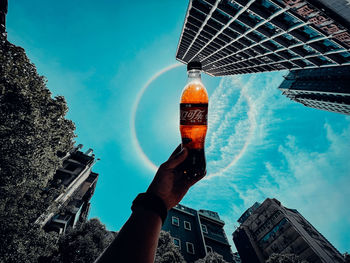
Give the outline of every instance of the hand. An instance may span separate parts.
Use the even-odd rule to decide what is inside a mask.
[[[202,177],[189,179],[188,177],[184,175],[182,170],[176,168],[185,160],[188,155],[188,150],[180,144],[175,150],[167,161],[160,166],[154,178],[147,191],[148,192],[156,195],[162,199],[166,205],[168,210],[169,210],[180,202],[191,186],[203,178],[205,174]]]

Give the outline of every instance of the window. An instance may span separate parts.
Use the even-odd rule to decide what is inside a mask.
[[[208,246],[206,246],[207,252],[208,253],[212,253],[213,252],[212,247]]]
[[[334,42],[327,39],[326,39],[322,41],[322,43],[325,47],[327,52],[328,51],[337,50],[342,49],[342,48],[334,43]]]
[[[81,167],[79,164],[71,162],[69,162],[67,166],[66,165],[65,169],[72,172],[75,172],[77,168]]]
[[[346,52],[341,52],[343,53],[338,53],[345,58],[349,58],[350,56],[350,54]]]
[[[322,65],[332,64],[333,63],[329,61],[329,60],[322,56],[319,56],[319,58],[322,62]]]
[[[273,229],[269,231],[264,237],[260,239],[259,244],[264,244],[262,243],[268,242],[268,241],[271,237],[274,238],[275,238],[276,234],[278,230],[282,229],[282,227],[289,221],[285,218],[283,218],[279,223],[272,228]]]
[[[278,17],[281,18],[282,18],[283,21],[288,24],[289,28],[297,24],[300,24],[300,21],[296,18],[290,14],[284,13]]]
[[[286,43],[288,47],[289,46],[294,45],[299,43],[299,41],[298,41],[292,36],[288,34],[284,34],[280,37],[279,37],[275,39],[280,39],[284,42],[282,43]]]
[[[181,243],[180,239],[176,238],[173,238],[173,242],[176,247],[181,248]]]
[[[305,33],[309,35],[309,39],[312,39],[320,36],[317,32],[310,27],[303,27],[302,29]]]
[[[184,221],[184,228],[187,230],[191,230],[191,226],[190,222]]]
[[[311,55],[316,53],[314,49],[313,49],[307,45],[304,45],[303,48],[307,51],[308,55]]]
[[[186,242],[186,248],[188,253],[190,254],[194,254],[195,253],[194,249],[194,245],[192,243],[188,242]]]
[[[264,0],[261,1],[262,6],[263,6],[268,9],[270,9],[268,10],[272,13],[274,13],[278,11],[278,8],[274,5],[268,1]]]
[[[174,217],[173,215],[172,220],[172,224],[176,226],[179,226],[179,218],[178,217]]]
[[[207,233],[206,234],[208,233],[206,225],[201,224],[202,229],[203,233]]]

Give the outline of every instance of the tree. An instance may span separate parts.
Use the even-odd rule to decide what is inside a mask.
[[[74,229],[70,229],[67,233],[60,237],[58,244],[58,249],[51,261],[53,263],[92,263],[104,250],[113,240],[116,235],[106,230],[105,226],[101,223],[98,219],[94,218]]]
[[[345,262],[346,263],[350,263],[350,254],[346,252],[343,254],[343,255]]]
[[[155,259],[155,263],[185,263],[185,261],[179,250],[174,244],[172,241],[172,238],[168,232],[162,231],[161,230],[158,243],[158,247],[156,253]]]
[[[267,263],[309,263],[305,260],[300,259],[297,255],[293,254],[279,254],[273,253],[266,262]]]
[[[46,233],[32,224],[36,219],[48,206],[59,192],[53,185],[52,178],[61,163],[62,154],[71,149],[74,143],[74,124],[69,120],[65,119],[65,115],[68,109],[65,100],[61,95],[52,99],[51,92],[47,89],[44,77],[38,75],[35,67],[28,59],[23,49],[8,42],[4,36],[0,34],[0,154],[0,251],[1,257],[0,262],[37,262],[37,257],[49,255],[55,248],[57,235],[50,233]]]
[[[197,260],[195,263],[226,263],[228,262],[223,259],[223,256],[220,255],[215,252],[211,252],[213,253],[209,253],[202,259]]]

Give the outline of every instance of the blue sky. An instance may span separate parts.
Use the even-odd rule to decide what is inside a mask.
[[[187,0],[141,1],[115,1],[109,0],[93,1],[76,1],[10,0],[7,21],[8,37],[10,41],[25,48],[30,59],[37,66],[39,73],[47,77],[49,89],[56,95],[65,95],[69,108],[68,117],[76,123],[77,143],[82,143],[85,149],[92,147],[99,160],[94,169],[100,176],[91,207],[90,217],[99,217],[110,230],[118,230],[129,216],[131,202],[139,192],[145,191],[154,174],[151,164],[160,165],[180,142],[178,126],[178,105],[180,95],[186,80],[185,66],[175,67],[158,76],[144,91],[142,97],[138,97],[148,81],[163,69],[176,63],[175,54],[187,6]],[[226,223],[225,230],[231,243],[231,233],[235,230],[236,221],[243,212],[256,201],[262,202],[266,197],[275,197],[288,207],[297,209],[328,239],[342,252],[350,250],[350,213],[347,202],[350,198],[350,117],[305,107],[284,97],[277,88],[286,72],[271,73],[217,78],[202,76],[210,97],[209,129],[206,141],[206,150],[208,166],[208,177],[191,189],[182,203],[196,209],[206,209],[217,211]],[[133,111],[136,107],[135,126],[137,143],[133,134]]]

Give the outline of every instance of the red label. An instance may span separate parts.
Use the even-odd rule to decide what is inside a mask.
[[[196,104],[184,103],[180,103],[180,125],[207,125],[208,104]]]

